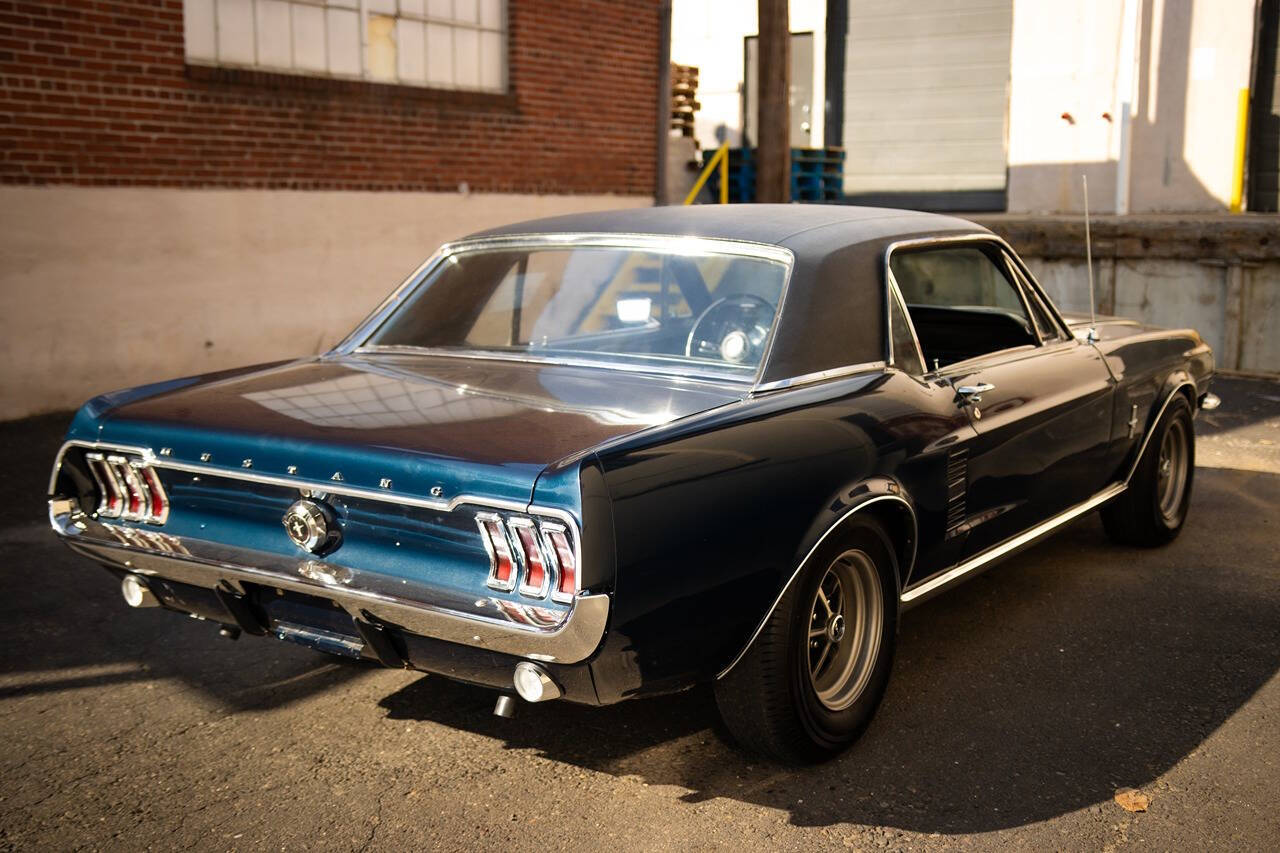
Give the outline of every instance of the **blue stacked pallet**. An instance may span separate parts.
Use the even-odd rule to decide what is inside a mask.
[[[838,148],[792,148],[791,153],[791,200],[798,202],[826,202],[839,201],[843,195],[843,168],[845,152]],[[756,173],[755,149],[736,148],[729,151],[728,175],[728,199],[732,204],[755,201]],[[709,182],[713,199],[719,197],[719,170],[714,170]]]

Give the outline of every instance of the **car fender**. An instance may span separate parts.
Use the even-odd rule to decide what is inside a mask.
[[[1130,464],[1126,470],[1123,482],[1128,485],[1141,462],[1156,428],[1169,406],[1179,394],[1185,393],[1194,413],[1198,396],[1197,386],[1193,377],[1185,370],[1173,370],[1166,379],[1150,410],[1141,440]]]
[[[870,514],[890,523],[884,525],[891,540],[887,543],[895,553],[896,601],[914,562],[918,532],[914,505],[900,483],[890,477],[874,477],[862,481],[841,492],[815,520],[798,549],[795,566],[739,651],[727,665],[717,673],[716,679],[724,678],[745,656],[784,597],[806,567],[823,542],[843,529],[854,519]]]

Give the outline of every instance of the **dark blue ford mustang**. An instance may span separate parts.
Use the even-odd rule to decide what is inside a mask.
[[[1163,331],[1116,318],[1073,320],[1060,315],[1007,244],[959,218],[853,207],[737,206],[637,210],[533,221],[444,246],[336,349],[320,357],[162,383],[95,397],[77,413],[50,479],[50,520],[70,547],[109,568],[132,606],[158,605],[217,623],[226,634],[272,635],[334,653],[432,672],[500,689],[499,712],[511,713],[512,696],[600,704],[712,682],[728,727],[744,744],[785,760],[816,760],[847,746],[867,724],[886,688],[900,612],[1096,508],[1116,540],[1145,547],[1170,542],[1186,520],[1194,466],[1193,413],[1211,405],[1212,353],[1194,330]]]

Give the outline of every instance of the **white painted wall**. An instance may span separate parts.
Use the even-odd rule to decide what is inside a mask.
[[[674,63],[699,66],[698,101],[703,105],[695,117],[695,135],[703,149],[715,149],[720,143],[717,133],[722,129],[731,145],[740,146],[743,123],[741,97],[744,69],[744,37],[758,34],[758,9],[755,0],[673,0],[671,58]],[[814,55],[812,139],[815,147],[822,146],[824,137],[826,0],[790,0],[789,27],[792,32],[814,32]]]
[[[1133,100],[1132,151],[1129,185],[1130,213],[1225,211],[1231,196],[1238,91],[1249,84],[1255,0],[1129,0],[1138,4]],[[1079,212],[1082,208],[1081,173],[1089,176],[1091,210],[1114,213],[1120,141],[1122,26],[1124,0],[1080,0],[1070,3],[1048,3],[1043,0],[1015,0],[1009,109],[1009,211],[1014,212]]]
[[[599,196],[465,195],[456,194],[5,187],[0,188],[0,420],[76,406],[97,393],[150,381],[321,352],[336,342],[442,242],[488,227],[547,215],[653,204],[647,197]]]

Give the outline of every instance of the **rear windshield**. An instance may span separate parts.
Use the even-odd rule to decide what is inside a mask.
[[[754,378],[776,320],[788,266],[774,259],[724,253],[689,254],[620,247],[558,247],[550,246],[471,250],[449,255],[365,342],[365,347],[419,348],[460,353],[501,354],[532,358],[585,360],[614,366],[663,367],[727,377]]]

